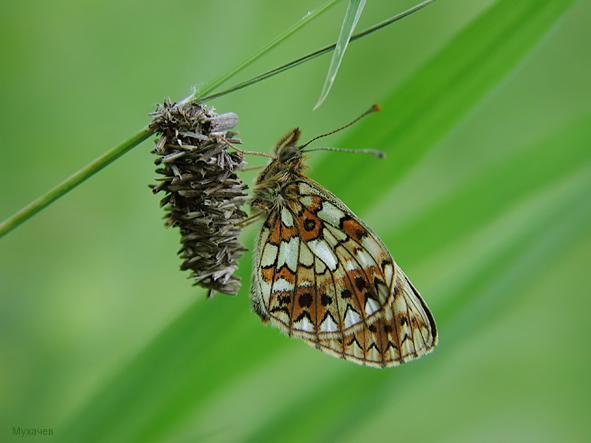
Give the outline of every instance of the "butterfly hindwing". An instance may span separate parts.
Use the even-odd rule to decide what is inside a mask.
[[[307,343],[329,354],[360,364],[376,367],[387,367],[394,366],[419,357],[431,351],[437,342],[435,323],[427,307],[403,272],[397,267],[398,280],[389,303],[384,308],[382,315],[378,316],[365,328],[346,333],[341,338],[322,339],[315,341],[306,339]]]

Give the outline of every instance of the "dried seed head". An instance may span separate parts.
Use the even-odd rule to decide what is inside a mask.
[[[227,151],[228,146],[224,141],[239,145],[240,140],[234,137],[239,133],[230,131],[239,122],[235,113],[217,115],[214,108],[198,104],[175,104],[166,99],[152,115],[151,128],[159,135],[153,152],[160,157],[154,162],[161,167],[156,171],[163,176],[156,179],[160,184],[152,185],[154,194],[164,190],[166,194],[160,202],[167,212],[165,226],[177,226],[180,230],[182,247],[178,253],[184,260],[180,269],[190,269],[197,285],[208,288],[210,298],[215,291],[232,295],[236,295],[240,287],[240,278],[232,274],[237,268],[237,260],[246,249],[236,239],[242,230],[235,224],[247,216],[240,208],[246,202],[245,185],[235,172],[245,164],[241,152]]]

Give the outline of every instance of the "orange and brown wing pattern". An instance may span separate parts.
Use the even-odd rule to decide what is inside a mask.
[[[367,366],[378,367],[391,367],[422,356],[431,351],[437,343],[437,332],[434,320],[428,308],[416,290],[401,270],[397,267],[398,278],[392,296],[387,304],[376,318],[365,328],[346,333],[341,337],[326,339],[321,338],[316,341],[305,339],[308,344],[334,356]]]
[[[254,290],[253,304],[255,311],[288,334],[316,342],[332,339],[341,339],[347,334],[367,328],[381,316],[393,290],[396,267],[384,245],[342,202],[309,179],[300,179],[289,185],[283,194],[295,197],[268,214],[259,239],[253,276]]]
[[[360,364],[377,367],[394,366],[430,352],[437,342],[436,325],[429,310],[419,294],[392,258],[383,242],[334,195],[304,175],[302,149],[296,145],[301,132],[297,128],[281,139],[275,150],[276,156],[256,180],[251,207],[264,209],[267,215],[257,242],[252,278],[251,302],[253,310],[265,321],[269,321],[288,335],[300,338],[310,345],[327,353]]]

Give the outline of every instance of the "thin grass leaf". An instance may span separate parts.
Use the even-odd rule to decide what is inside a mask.
[[[533,189],[530,195],[518,205],[508,209],[477,234],[482,258],[472,254],[474,271],[467,273],[460,286],[446,285],[441,288],[442,301],[440,310],[442,321],[449,333],[449,343],[461,341],[465,335],[482,327],[487,320],[498,317],[513,304],[519,296],[519,284],[540,273],[565,249],[571,245],[588,226],[591,219],[591,200],[585,198],[591,188],[591,164],[573,166],[566,176],[546,183],[543,189]],[[466,234],[466,239],[477,238],[471,234]]]
[[[198,100],[202,102],[207,102],[216,98],[226,95],[257,83],[279,74],[327,53],[335,49],[336,43],[324,47],[281,66],[254,77],[231,87],[225,90],[202,97]],[[350,42],[360,39],[386,27],[416,12],[437,0],[425,0],[402,12],[380,22],[350,37]]]
[[[157,441],[166,436],[187,417],[196,405],[206,401],[225,386],[242,377],[243,373],[233,370],[238,364],[243,372],[262,362],[248,359],[246,354],[253,333],[257,334],[263,331],[253,317],[241,315],[247,308],[244,303],[232,303],[219,297],[221,302],[207,303],[207,310],[202,306],[203,300],[199,299],[156,338],[122,370],[109,381],[86,406],[79,411],[60,431],[60,441],[71,442],[89,441],[102,442],[133,441]],[[230,327],[219,328],[220,318],[233,319]],[[272,338],[269,334],[260,334],[259,344],[264,347],[265,341]],[[238,344],[237,352],[229,352],[224,343]],[[212,366],[219,368],[211,373]],[[243,350],[242,358],[239,350]]]
[[[475,334],[487,328],[493,320],[505,315],[521,302],[523,283],[535,278],[548,270],[568,248],[574,244],[588,228],[591,218],[591,201],[582,202],[591,187],[591,171],[588,165],[583,167],[575,167],[568,176],[547,184],[546,189],[532,194],[524,203],[504,214],[481,231],[481,237],[495,244],[482,255],[479,272],[464,273],[458,285],[442,287],[442,293],[450,294],[449,301],[438,309],[439,325],[445,332],[444,341],[430,371],[437,371],[438,367],[449,366],[458,348]],[[363,417],[379,415],[378,420],[383,423],[390,422],[379,403],[373,402],[372,407],[356,408],[352,411],[363,423]],[[354,429],[346,425],[334,430],[337,435],[358,432],[370,438],[375,431],[370,426]],[[404,388],[394,379],[384,387],[389,401]],[[404,383],[419,385],[424,382],[425,373],[418,372],[405,375]],[[408,432],[407,438],[420,436]],[[519,334],[527,334],[526,330],[520,330]]]
[[[333,84],[342,61],[348,44],[358,22],[367,0],[349,0],[348,6],[345,15],[329,67],[321,92],[320,96],[314,108],[315,111],[324,101],[328,95]]]
[[[591,115],[587,115],[561,131],[539,143],[535,143],[520,151],[516,151],[508,158],[491,170],[485,171],[466,183],[458,190],[434,203],[417,218],[408,221],[403,228],[391,233],[386,239],[391,244],[398,244],[406,238],[413,238],[413,248],[405,253],[405,260],[418,261],[427,253],[436,249],[443,249],[475,229],[480,224],[482,219],[493,219],[518,203],[524,196],[541,187],[546,186],[549,180],[557,180],[572,171],[575,166],[591,162],[591,152],[587,142],[591,137]],[[472,201],[470,205],[466,207],[466,201]],[[432,220],[438,220],[434,225]]]
[[[342,0],[331,0],[315,10],[309,12],[297,23],[283,33],[268,45],[246,60],[236,66],[201,88],[192,95],[182,101],[199,100],[200,97],[206,96],[230,79],[259,59],[297,32],[341,1]]]
[[[46,193],[24,207],[16,213],[0,223],[0,239],[8,233],[53,203],[61,197],[122,156],[139,144],[149,138],[152,134],[148,127],[145,127],[96,159],[67,178]]]
[[[575,0],[555,1],[524,0],[519,2],[503,0],[496,3],[468,26],[437,54],[381,103],[383,111],[359,124],[360,129],[351,132],[349,136],[338,144],[342,147],[352,147],[381,149],[389,153],[386,161],[361,161],[355,156],[339,156],[339,174],[330,174],[334,167],[334,155],[314,165],[315,176],[322,177],[322,184],[328,189],[339,189],[342,200],[359,202],[355,210],[361,211],[370,207],[383,196],[389,187],[400,180],[442,137],[450,132],[480,101],[494,90],[506,76],[514,70],[575,2]],[[375,182],[375,177],[380,177],[381,186],[374,186],[370,194],[362,184]],[[378,120],[377,128],[371,120]]]

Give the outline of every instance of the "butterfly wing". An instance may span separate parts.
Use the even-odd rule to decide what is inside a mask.
[[[391,367],[422,356],[430,352],[437,343],[437,334],[435,322],[428,308],[412,284],[396,264],[397,280],[391,297],[381,313],[364,328],[349,332],[345,331],[342,337],[336,338],[326,338],[320,337],[317,341],[303,339],[310,345],[327,353],[359,364],[376,367]]]
[[[382,241],[336,197],[311,179],[302,176],[283,189],[283,202],[269,211],[257,243],[253,273],[252,303],[255,312],[289,335],[301,338],[309,344],[327,353],[369,366],[392,366],[429,352],[436,343],[436,328],[432,317],[423,300],[394,261]]]

